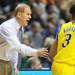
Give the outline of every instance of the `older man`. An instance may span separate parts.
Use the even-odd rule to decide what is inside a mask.
[[[48,52],[47,49],[44,48],[40,50],[37,50],[23,44],[19,41],[19,36],[18,38],[19,31],[22,27],[26,27],[28,24],[28,22],[31,18],[31,10],[29,6],[25,4],[18,4],[15,10],[15,17],[5,22],[0,25],[0,75],[13,75],[13,72],[12,67],[10,63],[11,60],[13,59],[14,64],[17,60],[17,53],[21,53],[22,56],[40,56],[41,57],[48,56]],[[15,66],[14,68],[16,68]],[[16,75],[15,73],[14,75]]]

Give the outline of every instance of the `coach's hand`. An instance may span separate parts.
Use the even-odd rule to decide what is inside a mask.
[[[19,75],[19,72],[17,68],[15,68],[14,73],[14,75]]]
[[[37,56],[40,57],[48,57],[48,52],[47,48],[42,48],[37,51]]]

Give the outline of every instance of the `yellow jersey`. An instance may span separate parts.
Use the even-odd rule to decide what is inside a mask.
[[[75,65],[75,22],[74,24],[72,20],[71,22],[65,23],[67,24],[62,25],[60,32],[58,34],[58,42],[57,53],[55,57],[54,56],[54,61],[57,62],[66,63],[71,65]]]

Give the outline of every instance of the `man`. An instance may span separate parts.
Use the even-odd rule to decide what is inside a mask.
[[[28,60],[29,67],[32,69],[41,69],[39,70],[43,69],[43,67],[39,59],[40,58],[34,57],[30,57]]]
[[[15,64],[17,60],[17,54],[20,53],[21,53],[22,56],[37,56],[44,57],[48,56],[48,52],[46,48],[43,48],[39,50],[34,49],[21,43],[19,40],[18,34],[20,33],[18,33],[19,31],[22,27],[26,27],[28,24],[29,19],[30,21],[31,15],[31,10],[29,6],[25,4],[18,4],[15,10],[15,17],[5,22],[0,25],[0,75],[11,75],[16,75],[16,72],[15,73],[15,74],[11,71],[13,71],[12,68],[13,67],[14,67],[15,71],[16,70],[16,68]],[[11,67],[10,61],[15,65],[13,66],[12,65]],[[13,59],[13,63],[12,61]]]
[[[35,21],[33,21],[31,25],[31,30],[27,32],[28,37],[29,36],[31,43],[30,41],[30,46],[34,48],[38,48],[37,49],[42,47],[43,42],[43,38],[40,32],[41,28],[41,26],[39,22]]]
[[[52,67],[52,75],[75,75],[75,43],[74,45],[75,41],[75,5],[72,5],[71,9],[70,7],[70,12],[72,16],[72,21],[69,22],[63,25],[62,26],[60,32],[59,31],[58,36],[51,48],[50,53],[50,55],[49,55],[52,62],[53,62]]]

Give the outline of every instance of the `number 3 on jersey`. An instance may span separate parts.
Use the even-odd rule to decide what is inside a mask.
[[[70,42],[71,36],[71,34],[66,34],[64,38],[64,40],[62,44],[62,47],[66,47]]]

